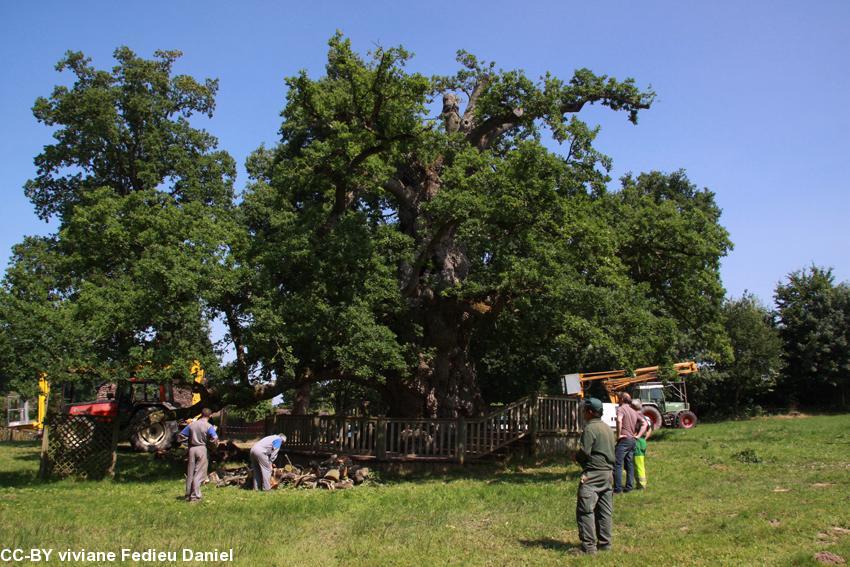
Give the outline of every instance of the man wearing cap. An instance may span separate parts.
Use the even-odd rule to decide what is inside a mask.
[[[209,408],[202,408],[201,417],[186,426],[179,434],[181,441],[185,439],[189,444],[185,497],[188,502],[196,502],[202,499],[200,486],[207,479],[208,463],[207,443],[211,440],[217,443],[218,437],[214,426],[209,423],[209,419],[212,413]]]
[[[253,489],[266,491],[271,489],[270,481],[272,473],[273,464],[277,458],[280,449],[282,445],[286,440],[286,436],[282,434],[278,434],[265,437],[253,445],[250,451],[250,459],[253,473],[252,475]]]
[[[581,550],[585,553],[592,554],[599,550],[610,550],[612,543],[613,501],[612,484],[612,470],[615,458],[615,439],[610,427],[603,423],[600,418],[603,412],[603,404],[598,398],[590,398],[584,401],[584,412],[585,424],[578,449],[575,456],[576,461],[583,467],[577,494],[576,517],[581,545]]]
[[[639,414],[631,406],[631,396],[627,393],[622,393],[619,398],[619,405],[616,418],[617,427],[616,458],[614,468],[614,494],[630,492],[634,486],[634,457],[635,441],[640,427],[643,421],[639,421]],[[624,466],[626,471],[626,477],[625,488],[623,488],[622,476]]]

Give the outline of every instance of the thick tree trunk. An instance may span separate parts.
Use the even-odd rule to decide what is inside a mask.
[[[419,362],[412,379],[404,381],[394,381],[388,385],[387,393],[388,413],[392,416],[446,418],[482,415],[486,409],[476,378],[475,366],[470,354],[470,346],[472,330],[472,316],[462,302],[450,298],[425,301],[416,306],[414,318],[422,325],[423,333]]]
[[[485,409],[476,377],[475,365],[470,355],[470,346],[472,330],[472,317],[463,304],[453,299],[438,300],[425,314],[424,321],[425,346],[433,353],[433,357],[425,363],[421,369],[427,377],[426,408],[426,415],[430,417],[445,417],[449,418],[480,415]]]
[[[306,415],[309,411],[311,399],[311,390],[312,382],[305,382],[296,389],[293,401],[293,410],[292,408],[293,415]]]

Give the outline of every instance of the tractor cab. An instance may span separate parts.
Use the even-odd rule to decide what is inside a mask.
[[[652,382],[644,384],[640,384],[636,386],[636,391],[634,397],[639,398],[643,404],[655,405],[662,413],[683,411],[689,409],[686,390],[684,382],[674,382],[665,384],[660,382]]]

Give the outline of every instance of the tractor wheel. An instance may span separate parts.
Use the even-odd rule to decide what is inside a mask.
[[[697,423],[697,416],[691,411],[683,411],[678,414],[677,419],[677,427],[684,429],[690,429],[694,427]]]
[[[131,420],[128,429],[130,442],[135,450],[145,452],[153,452],[170,448],[173,442],[177,427],[176,421],[166,419],[165,413],[161,408],[155,407],[138,410]]]
[[[649,417],[652,423],[653,430],[657,430],[664,426],[664,421],[661,413],[656,407],[647,405],[643,406],[641,411],[643,415]]]

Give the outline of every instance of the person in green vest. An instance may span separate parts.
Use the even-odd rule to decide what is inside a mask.
[[[652,422],[650,418],[642,413],[642,401],[636,398],[632,400],[632,407],[639,415],[645,424],[639,431],[643,432],[636,437],[635,446],[635,467],[636,487],[644,490],[647,486],[647,476],[645,460],[647,449],[647,441],[652,433]]]
[[[610,550],[612,545],[613,505],[613,470],[615,459],[615,437],[610,427],[602,422],[603,404],[597,397],[584,400],[584,411],[585,425],[575,459],[583,467],[577,494],[576,518],[581,546],[581,551],[587,554]]]

